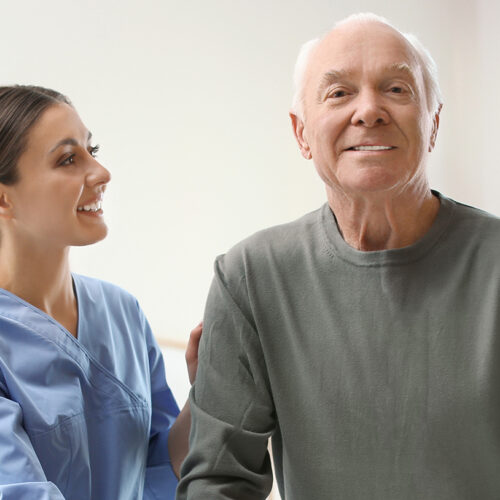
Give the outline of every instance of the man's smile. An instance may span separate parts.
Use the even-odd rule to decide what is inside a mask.
[[[392,146],[374,145],[359,145],[361,146],[356,146],[349,148],[348,149],[348,150],[355,151],[382,151],[395,149],[396,148]]]

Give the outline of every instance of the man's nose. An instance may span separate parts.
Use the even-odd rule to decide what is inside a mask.
[[[390,119],[389,114],[382,104],[382,97],[374,90],[365,90],[367,91],[360,92],[354,102],[356,107],[351,119],[351,123],[354,125],[360,125],[368,127],[372,127],[389,123]]]

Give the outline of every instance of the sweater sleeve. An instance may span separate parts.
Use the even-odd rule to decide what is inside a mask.
[[[257,331],[252,319],[245,289],[245,275],[231,279],[224,273],[224,257],[216,262],[214,279],[208,296],[199,355],[199,364],[196,381],[190,393],[192,420],[189,454],[183,464],[177,494],[177,499],[233,499],[238,500],[266,498],[272,486],[272,470],[267,445],[275,426],[275,417],[264,358]]]

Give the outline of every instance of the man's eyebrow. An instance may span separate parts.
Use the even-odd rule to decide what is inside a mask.
[[[416,81],[416,78],[415,73],[407,63],[395,63],[387,68],[389,72],[390,71],[396,72],[403,73],[410,77],[413,81]]]
[[[318,101],[321,101],[321,96],[325,89],[333,83],[337,81],[342,80],[348,78],[349,72],[342,70],[330,70],[322,75],[320,84],[318,88],[317,97]]]
[[[69,137],[61,140],[57,142],[55,146],[49,151],[49,154],[53,153],[56,150],[60,147],[64,145],[67,145],[78,146],[78,141],[73,138]],[[92,137],[92,133],[89,131],[88,133],[87,142],[91,142],[90,141]]]

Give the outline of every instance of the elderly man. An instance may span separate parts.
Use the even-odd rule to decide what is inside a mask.
[[[190,453],[184,463],[178,493],[179,499],[264,499],[271,488],[271,462],[266,447],[271,436],[276,475],[282,497],[288,500],[410,500],[500,499],[500,220],[430,190],[425,167],[436,138],[441,102],[432,59],[414,37],[405,36],[373,14],[349,17],[321,39],[306,45],[298,62],[297,96],[291,118],[302,156],[312,159],[326,186],[328,204],[296,221],[257,233],[216,260],[214,281],[208,299],[197,382],[191,396],[193,419]]]

